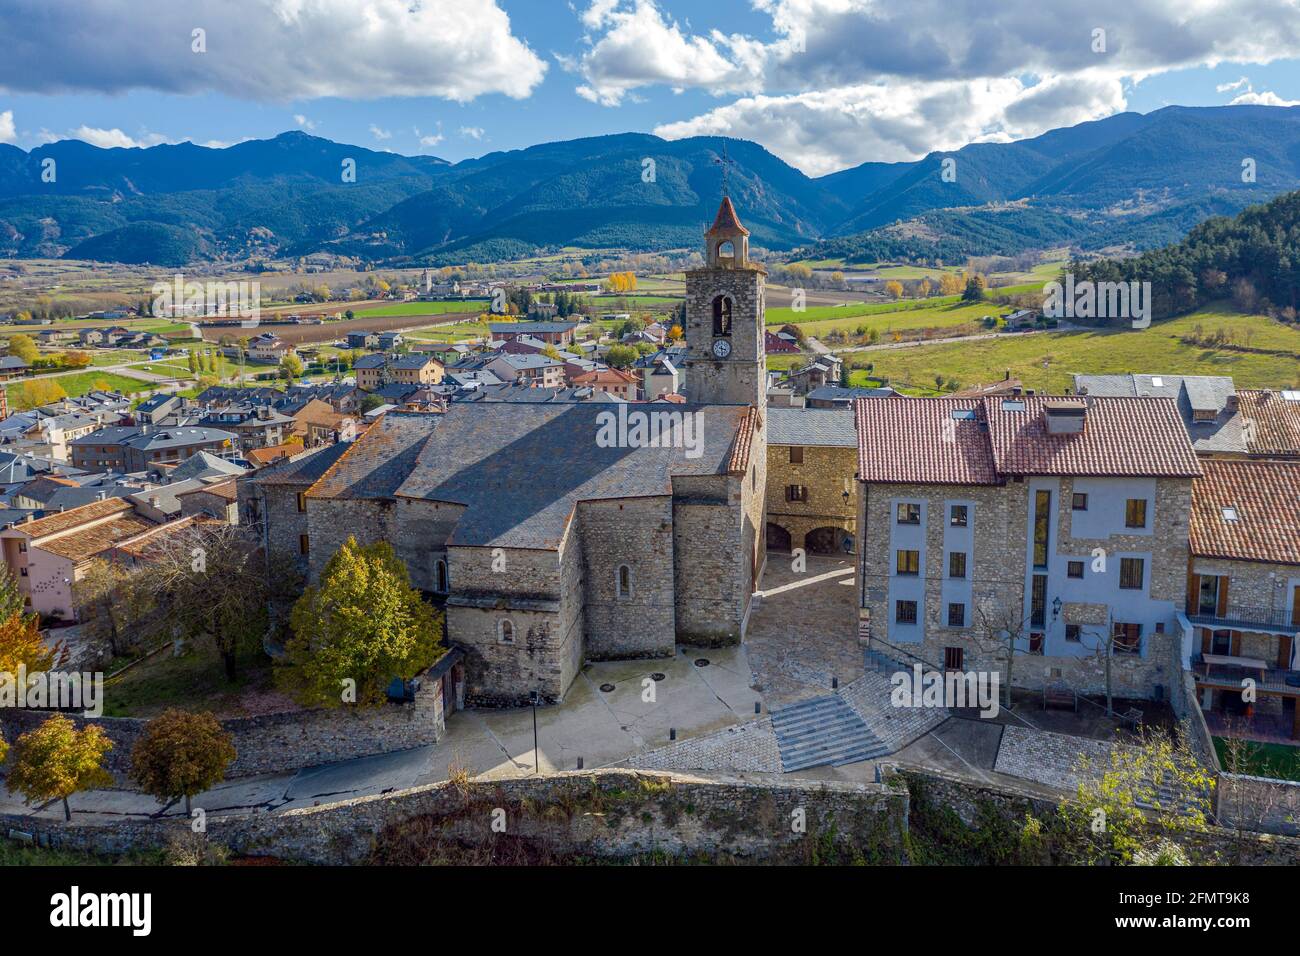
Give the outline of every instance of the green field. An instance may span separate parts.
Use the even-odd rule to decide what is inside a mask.
[[[1292,388],[1300,386],[1300,330],[1263,316],[1244,315],[1221,309],[1209,309],[1141,329],[1115,329],[1025,334],[1004,333],[993,339],[848,353],[843,356],[855,369],[850,378],[856,386],[867,376],[862,367],[872,362],[875,375],[888,377],[894,386],[913,386],[917,394],[933,394],[935,375],[941,375],[967,386],[998,380],[1007,372],[1023,381],[1026,387],[1059,394],[1072,385],[1072,373],[1147,373],[1231,375],[1238,388]],[[1199,327],[1208,334],[1220,328],[1234,329],[1240,343],[1249,334],[1251,347],[1281,350],[1289,354],[1266,355],[1187,344],[1179,340]]]
[[[422,341],[447,342],[453,342],[489,335],[489,329],[487,323],[471,322],[458,322],[453,324],[416,329],[403,333],[404,338]]]
[[[1235,769],[1234,772],[1286,780],[1300,781],[1300,747],[1285,744],[1250,742],[1245,747],[1245,758],[1247,766]],[[1222,765],[1228,758],[1225,739],[1217,736],[1212,739]]]
[[[125,393],[151,391],[157,386],[143,380],[122,375],[116,373],[91,370],[76,374],[45,377],[38,380],[55,382],[71,397],[77,397],[94,390],[102,384],[110,389]],[[23,383],[12,383],[5,386],[7,399],[11,408],[16,408],[16,402]]]
[[[812,306],[796,312],[793,308],[787,307],[770,308],[766,310],[765,324],[769,326],[779,326],[787,324],[803,324],[834,320],[905,312],[913,310],[931,309],[960,302],[960,296],[938,297],[921,300],[902,300],[898,302],[854,302],[836,306]],[[988,312],[997,307],[988,302],[985,307]]]
[[[373,317],[431,316],[452,313],[461,313],[477,315],[487,310],[489,299],[482,300],[407,302],[354,310],[355,317]]]

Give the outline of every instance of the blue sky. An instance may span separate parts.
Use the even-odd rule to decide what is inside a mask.
[[[1300,14],[1293,0],[1201,0],[1192,19],[1185,0],[1096,0],[1086,13],[1056,0],[715,0],[295,0],[100,0],[91,7],[73,0],[7,0],[0,12],[7,56],[0,58],[0,140],[28,149],[60,137],[124,146],[183,141],[226,144],[298,128],[341,142],[456,159],[548,141],[634,130],[674,137],[717,133],[753,139],[813,176],[867,161],[897,161],[979,140],[1016,139],[1127,109],[1145,112],[1171,104],[1300,103]]]

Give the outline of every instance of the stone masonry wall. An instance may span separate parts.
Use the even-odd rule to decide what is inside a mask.
[[[740,480],[723,476],[673,478],[673,526],[675,562],[676,642],[689,645],[720,646],[740,643],[749,601],[750,561],[740,514]]]
[[[791,548],[808,548],[804,537],[816,528],[835,527],[856,534],[857,498],[859,482],[853,478],[857,470],[857,449],[848,447],[802,446],[803,462],[796,464],[790,462],[791,445],[774,445],[767,448],[766,491],[766,521],[780,526],[791,534]],[[801,485],[808,489],[807,502],[786,501],[786,488],[791,485]],[[847,489],[850,493],[846,500],[843,492]]]
[[[586,658],[594,660],[672,656],[675,646],[674,565],[671,497],[665,497],[581,502],[578,511],[578,525],[583,559],[580,585],[585,601]],[[618,595],[618,569],[625,564],[630,569],[630,594]]]
[[[847,860],[887,864],[903,862],[906,829],[907,791],[874,784],[778,781],[757,785],[741,781],[709,780],[668,773],[604,770],[500,781],[472,781],[462,785],[445,783],[319,807],[240,817],[208,817],[208,837],[240,854],[277,857],[321,865],[361,864],[370,861],[378,836],[409,821],[433,821],[441,835],[470,846],[485,846],[502,836],[492,830],[493,810],[505,812],[505,836],[524,839],[560,853],[613,859],[657,852],[670,855],[725,854],[756,861],[804,862],[831,849]],[[33,835],[39,844],[103,853],[165,845],[171,835],[189,832],[186,824],[134,821],[105,825],[79,825],[0,814],[0,832],[15,829]]]
[[[387,704],[373,708],[297,711],[220,721],[232,738],[238,756],[225,775],[229,778],[280,772],[436,743],[445,734],[445,719],[440,681],[424,681],[413,704]],[[69,714],[78,726],[100,725],[114,745],[105,763],[119,783],[126,784],[133,746],[142,734],[148,721],[132,718],[86,718]],[[0,709],[0,725],[11,745],[18,735],[39,725],[52,715],[46,710]]]

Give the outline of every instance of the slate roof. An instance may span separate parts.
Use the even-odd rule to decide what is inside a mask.
[[[489,323],[489,329],[492,335],[502,334],[519,335],[530,335],[534,333],[553,333],[564,332],[576,328],[577,322],[558,321],[554,322],[525,322],[503,323]]]
[[[250,480],[260,484],[278,484],[311,485],[351,447],[351,443],[336,443],[317,449],[313,449],[294,456],[277,460],[257,471]]]
[[[1190,548],[1194,556],[1300,565],[1300,462],[1228,460],[1209,460],[1202,463],[1203,475],[1194,481],[1190,527]],[[1224,516],[1225,507],[1234,510],[1235,521]]]
[[[1232,378],[1225,376],[1197,376],[1133,374],[1090,375],[1076,374],[1074,378],[1075,392],[1096,397],[1160,397],[1174,399],[1195,450],[1206,453],[1241,453],[1247,451],[1240,418],[1233,398],[1237,393]],[[1194,414],[1198,412],[1215,412],[1215,420],[1197,420]]]
[[[1245,441],[1247,451],[1253,455],[1300,456],[1300,393],[1259,390],[1242,390],[1237,393],[1241,415],[1247,421]]]
[[[686,406],[671,410],[695,412],[702,437],[702,455],[687,459],[684,448],[600,447],[596,440],[605,416],[630,406],[488,403],[455,404],[443,415],[395,412],[385,415],[336,462],[307,494],[319,498],[412,498],[466,505],[449,541],[452,545],[558,549],[579,501],[671,495],[671,476],[726,474],[749,457],[746,437],[759,423],[757,410],[742,406]]]
[[[170,479],[174,481],[192,478],[200,478],[218,475],[239,475],[245,473],[247,469],[232,462],[217,457],[205,451],[200,450],[175,466],[169,473]]]
[[[832,386],[828,385],[820,387],[811,391],[807,394],[807,400],[812,401],[816,400],[841,402],[847,405],[854,400],[861,398],[884,398],[891,397],[897,394],[891,387],[870,388],[866,387],[852,387]]]
[[[767,409],[767,419],[769,424],[768,439],[770,445],[857,447],[857,437],[853,410],[849,408],[798,408],[772,407]]]
[[[855,404],[859,451],[859,474],[864,481],[954,484],[992,484],[1011,476],[1041,475],[1194,477],[1202,473],[1173,400],[1157,398],[1095,398],[1028,396],[1020,398],[911,399],[883,402],[860,399]],[[1053,435],[1046,430],[1045,405],[1063,402],[1087,407],[1083,432]]]
[[[380,353],[369,353],[358,358],[353,364],[353,369],[379,369],[384,367],[386,362],[386,357]]]

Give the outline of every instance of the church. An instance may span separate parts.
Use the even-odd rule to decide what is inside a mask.
[[[268,546],[298,556],[313,581],[347,537],[391,543],[417,587],[445,601],[447,640],[464,652],[464,702],[468,705],[510,706],[526,703],[534,691],[546,702],[561,702],[585,661],[672,656],[678,644],[716,646],[742,642],[763,565],[766,462],[764,307],[765,269],[748,258],[748,235],[727,197],[705,237],[705,266],[686,273],[686,404],[617,406],[601,403],[455,403],[443,414],[390,412],[340,451],[266,468],[248,482],[253,515]],[[668,429],[646,428],[638,417],[671,415]]]

